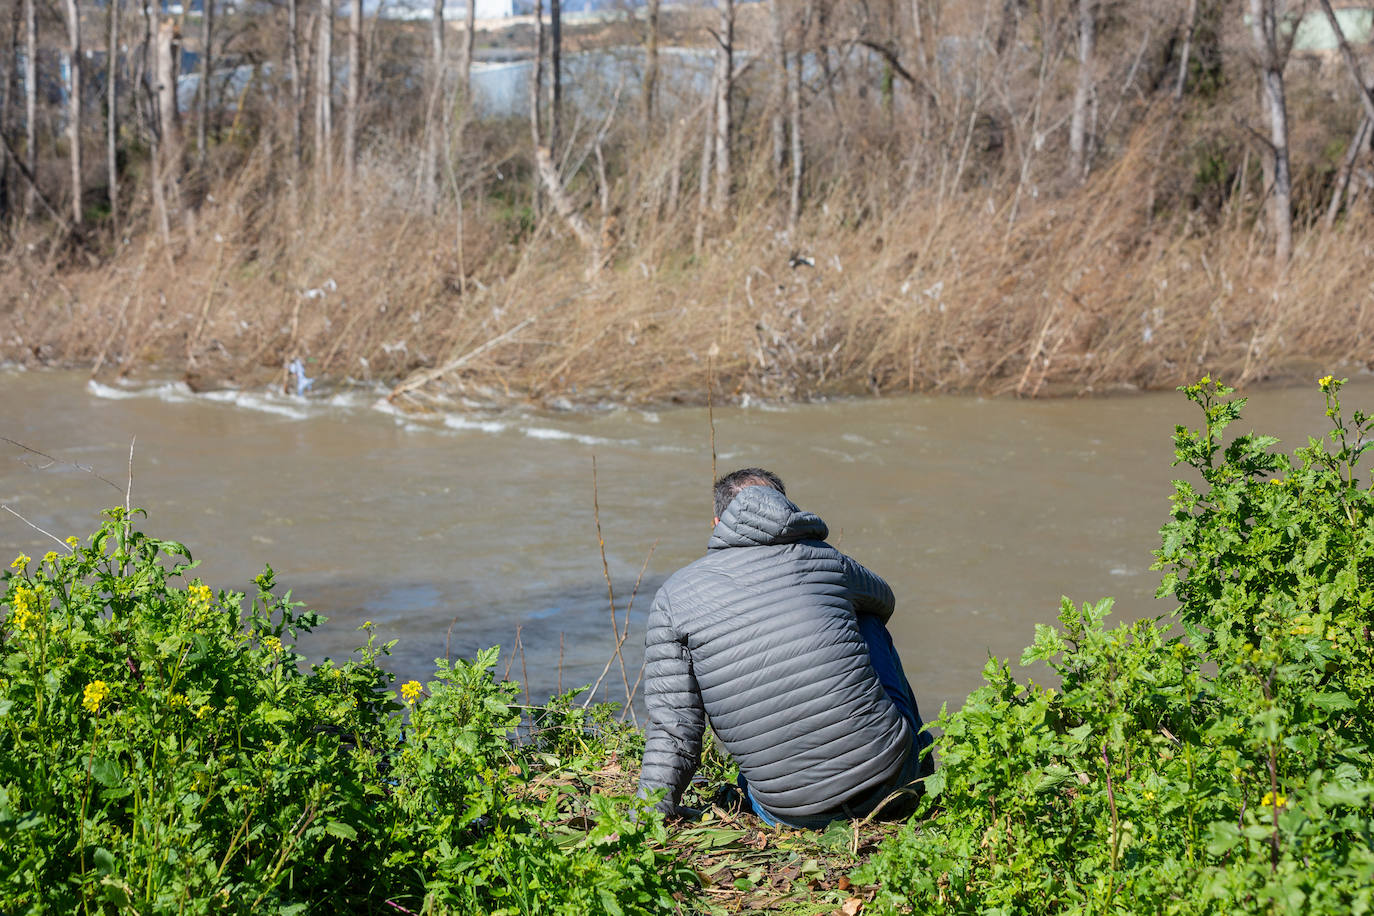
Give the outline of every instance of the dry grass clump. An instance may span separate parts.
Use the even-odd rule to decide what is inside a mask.
[[[1209,370],[1244,383],[1272,375],[1299,361],[1358,362],[1369,353],[1370,216],[1359,211],[1333,229],[1309,228],[1288,271],[1275,275],[1258,220],[1229,212],[1209,224],[1193,210],[1167,206],[1173,138],[1163,118],[1135,129],[1114,160],[1080,188],[1052,195],[1028,183],[897,190],[901,206],[874,207],[871,182],[831,182],[791,240],[767,194],[770,174],[757,164],[742,171],[737,218],[712,224],[699,251],[692,244],[696,207],[670,198],[661,154],[620,176],[606,228],[612,264],[588,281],[584,257],[553,214],[537,216],[516,157],[489,136],[483,154],[504,167],[465,192],[462,216],[446,205],[436,216],[416,204],[413,176],[400,156],[373,149],[352,197],[286,183],[265,144],[212,196],[169,250],[156,232],[133,237],[103,264],[53,271],[41,254],[16,246],[3,264],[9,329],[0,345],[4,359],[84,365],[103,375],[183,374],[193,386],[276,384],[293,357],[326,382],[408,383],[402,402],[421,407],[433,400],[545,403],[703,401],[710,372],[719,397],[785,399],[870,392],[968,390],[1028,396],[1174,385]],[[596,188],[572,186],[585,202]]]

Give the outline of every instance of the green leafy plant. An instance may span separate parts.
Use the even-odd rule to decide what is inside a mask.
[[[441,664],[427,690],[410,681],[397,694],[380,662],[391,648],[365,623],[366,642],[351,661],[310,665],[290,645],[322,619],[275,592],[271,568],[256,578],[256,597],[212,590],[188,574],[194,566],[184,546],[141,534],[124,511],[115,508],[85,546],[74,538],[36,562],[21,555],[6,574],[0,651],[0,910],[6,913],[320,912],[611,913],[670,909],[685,877],[663,850],[662,820],[631,799],[617,796],[578,797],[550,785],[565,763],[515,734],[522,720],[513,685],[494,680],[495,648],[468,662]],[[597,754],[589,747],[578,765],[588,766]],[[593,711],[593,725],[612,717]]]
[[[1176,480],[1171,519],[1162,529],[1156,567],[1165,571],[1159,596],[1177,599],[1177,609],[1158,619],[1105,628],[1111,601],[1076,607],[1065,598],[1056,628],[1040,625],[1021,662],[1044,662],[1060,677],[1058,688],[1016,682],[1006,661],[989,661],[986,682],[957,713],[940,715],[942,770],[928,782],[926,807],[855,876],[881,885],[876,903],[881,912],[1034,913],[1362,913],[1374,906],[1374,735],[1371,724],[1374,650],[1369,631],[1374,591],[1374,495],[1355,478],[1371,421],[1363,412],[1345,416],[1338,399],[1342,381],[1320,380],[1332,429],[1326,440],[1311,440],[1291,458],[1274,450],[1276,439],[1247,433],[1223,444],[1223,431],[1239,417],[1245,401],[1208,377],[1182,390],[1205,415],[1201,429],[1176,429],[1176,459],[1194,469],[1202,485]]]

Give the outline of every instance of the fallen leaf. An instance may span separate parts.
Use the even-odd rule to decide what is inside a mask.
[[[841,912],[846,916],[857,916],[861,911],[864,905],[862,899],[857,897],[851,897],[841,906]]]
[[[845,891],[849,890],[852,885],[852,883],[848,876],[841,876],[837,883],[838,890]]]

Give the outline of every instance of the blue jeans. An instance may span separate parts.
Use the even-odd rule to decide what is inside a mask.
[[[823,827],[836,819],[865,817],[895,790],[911,785],[934,772],[934,756],[927,751],[934,739],[925,729],[913,693],[890,635],[883,623],[872,615],[859,614],[857,618],[860,632],[867,644],[870,660],[882,686],[898,711],[911,727],[912,745],[904,765],[895,777],[877,788],[844,803],[835,811],[815,815],[780,817],[769,812],[757,801],[742,773],[737,782],[754,813],[768,826],[784,825],[811,829]],[[908,817],[913,811],[919,796],[914,795],[895,800],[883,808],[883,817],[887,819]]]

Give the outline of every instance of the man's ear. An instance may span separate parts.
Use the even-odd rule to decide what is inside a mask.
[[[719,516],[715,516],[713,519],[713,527],[719,525],[720,520]]]

